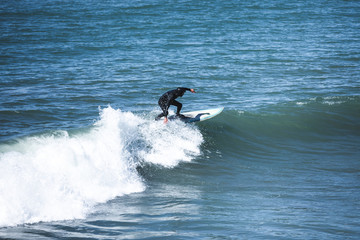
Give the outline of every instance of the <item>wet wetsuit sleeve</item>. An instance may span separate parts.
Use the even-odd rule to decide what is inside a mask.
[[[191,89],[189,88],[179,87],[179,90],[180,88],[183,92],[187,91],[191,91]]]

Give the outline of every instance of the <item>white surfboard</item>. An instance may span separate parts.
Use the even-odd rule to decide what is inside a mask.
[[[188,123],[190,122],[194,122],[203,121],[210,119],[216,116],[222,112],[224,108],[225,107],[220,107],[218,108],[203,110],[188,112],[180,113],[184,116],[179,117],[175,115],[169,116],[169,120],[173,120],[177,119]]]

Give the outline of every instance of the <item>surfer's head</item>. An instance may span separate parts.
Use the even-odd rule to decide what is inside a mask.
[[[184,92],[181,88],[177,88],[178,96],[182,97],[184,95],[185,91]]]

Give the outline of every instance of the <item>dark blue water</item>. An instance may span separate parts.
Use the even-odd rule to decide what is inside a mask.
[[[0,1],[0,238],[11,239],[297,239],[358,239],[360,232],[360,93],[360,3],[356,1],[180,1],[59,1]],[[179,86],[194,88],[197,94],[186,93],[182,99],[183,111],[187,111],[225,106],[224,112],[215,118],[196,124],[186,124],[176,121],[165,124],[153,120],[160,111],[157,102],[162,93]]]

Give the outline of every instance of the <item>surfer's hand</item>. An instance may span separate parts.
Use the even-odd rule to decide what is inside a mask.
[[[194,89],[190,89],[190,90],[192,93],[196,93]]]

